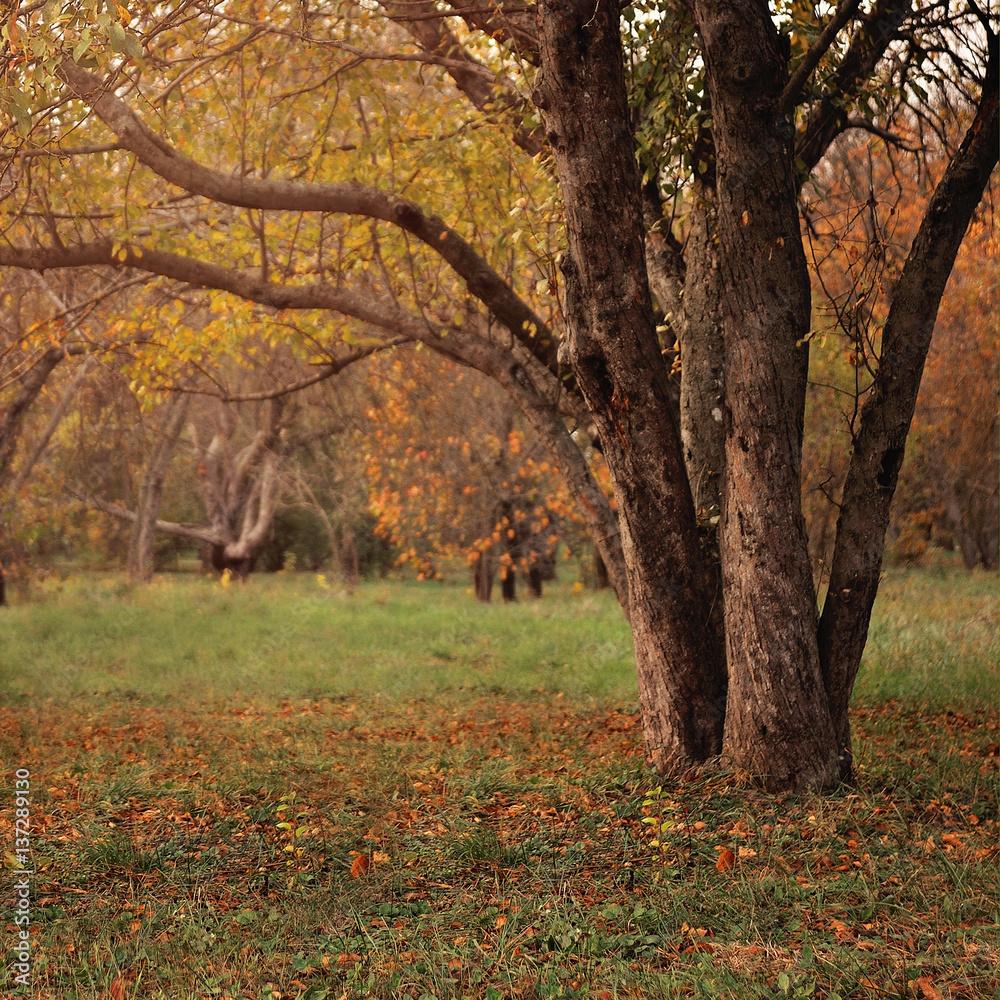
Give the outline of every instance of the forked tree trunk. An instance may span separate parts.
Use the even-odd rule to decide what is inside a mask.
[[[629,591],[629,605],[648,763],[662,770],[681,770],[719,753],[725,700],[723,649],[711,621],[711,602],[676,422],[672,416],[671,387],[656,334],[646,273],[645,240],[629,110],[625,90],[618,7],[573,0],[549,0],[541,5],[541,70],[534,93],[553,153],[567,212],[568,254],[562,265],[566,281],[566,353],[595,421],[614,484]]]
[[[132,581],[149,582],[153,574],[153,553],[158,515],[162,497],[165,479],[175,445],[183,427],[187,414],[191,396],[186,394],[175,394],[167,403],[159,438],[145,470],[136,511],[137,516],[132,528],[126,566],[128,576]]]

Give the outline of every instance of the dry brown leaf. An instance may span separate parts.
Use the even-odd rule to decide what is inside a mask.
[[[928,977],[922,977],[916,980],[915,986],[919,988],[922,993],[925,1000],[942,1000],[942,993],[936,988]]]
[[[370,867],[370,860],[368,856],[364,854],[358,854],[355,858],[351,868],[351,875],[354,877],[362,877],[367,873]]]
[[[720,853],[716,867],[719,872],[725,872],[730,870],[734,867],[735,861],[735,855],[732,850],[726,849]]]

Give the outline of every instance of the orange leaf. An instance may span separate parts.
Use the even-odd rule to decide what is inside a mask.
[[[917,980],[915,984],[922,992],[925,1000],[942,1000],[942,993],[936,989],[928,977],[922,977]]]
[[[125,981],[120,977],[118,977],[113,980],[109,989],[111,1000],[123,1000],[125,989]]]
[[[735,856],[732,850],[727,849],[720,853],[716,867],[719,872],[723,872],[731,870],[734,866],[735,862]]]
[[[351,868],[351,875],[355,877],[360,877],[366,874],[370,866],[370,860],[366,854],[359,854],[355,858]]]

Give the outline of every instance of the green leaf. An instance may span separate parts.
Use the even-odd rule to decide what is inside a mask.
[[[777,982],[779,987],[783,992],[787,993],[790,988],[790,980],[788,974],[784,972],[780,972],[777,978]]]
[[[113,21],[109,27],[109,39],[112,50],[118,52],[126,52],[126,34],[124,29],[117,21]]]
[[[128,55],[135,60],[140,60],[143,54],[141,44],[137,37],[131,33],[123,29],[125,50]]]

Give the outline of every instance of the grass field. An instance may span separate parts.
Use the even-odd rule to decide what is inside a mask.
[[[882,590],[855,702],[859,784],[827,797],[768,797],[723,775],[663,787],[643,768],[628,631],[610,596],[557,587],[542,601],[478,607],[463,588],[372,583],[349,594],[310,575],[258,578],[244,587],[179,576],[133,590],[111,576],[47,582],[30,602],[4,610],[0,643],[0,757],[11,804],[15,768],[31,770],[32,882],[31,986],[26,995],[59,998],[239,998],[484,997],[756,997],[881,998],[995,997],[997,988],[997,578],[937,572],[890,572]],[[15,870],[13,808],[0,810],[0,847]],[[15,925],[8,919],[2,945],[12,963]]]

